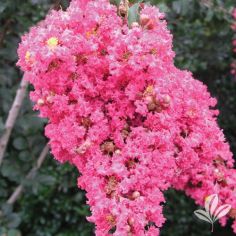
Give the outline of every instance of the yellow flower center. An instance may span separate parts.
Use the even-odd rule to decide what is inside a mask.
[[[152,95],[154,91],[154,89],[153,85],[149,85],[145,90],[143,95],[145,96]]]
[[[205,197],[205,202],[209,202],[210,200],[210,196],[206,196],[208,197]]]
[[[90,31],[86,32],[86,36],[89,40],[90,37],[94,35],[95,37],[97,33],[97,29],[95,28],[94,28]]]
[[[150,50],[150,54],[156,55],[157,54],[157,50],[158,49],[154,48]]]
[[[30,62],[31,54],[28,50],[25,55],[25,60],[26,62]]]
[[[51,49],[55,48],[58,44],[59,43],[58,38],[54,37],[52,37],[48,39],[47,42],[47,46]]]
[[[115,226],[116,222],[116,218],[111,214],[108,214],[106,217],[107,222],[112,226]]]

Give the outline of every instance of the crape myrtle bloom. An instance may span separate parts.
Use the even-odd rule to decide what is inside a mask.
[[[170,188],[182,190],[202,206],[206,197],[213,193],[218,194],[222,202],[232,205],[231,217],[235,217],[236,201],[236,173],[233,167],[233,158],[222,131],[217,124],[216,100],[212,98],[203,83],[193,78],[191,72],[178,70],[174,64],[175,53],[172,48],[172,36],[167,28],[167,23],[158,8],[141,4],[139,22],[134,22],[130,26],[124,18],[127,10],[120,6],[121,12],[107,0],[73,0],[67,10],[51,11],[43,22],[32,28],[28,34],[24,35],[18,51],[19,55],[18,64],[25,73],[25,78],[35,87],[30,97],[35,103],[35,109],[40,111],[40,116],[49,119],[45,132],[50,141],[51,151],[55,158],[62,163],[68,162],[77,167],[81,175],[78,180],[78,186],[87,192],[88,203],[91,209],[91,215],[87,220],[96,223],[96,236],[116,235],[140,236],[144,235],[153,236],[159,235],[159,231],[165,221],[162,211],[165,201],[163,192]],[[220,223],[224,224],[226,218]]]

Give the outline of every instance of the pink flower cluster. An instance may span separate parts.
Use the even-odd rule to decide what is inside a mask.
[[[235,8],[232,13],[232,15],[234,22],[231,27],[234,32],[236,33],[236,8]],[[231,65],[231,73],[236,79],[236,60],[234,60]],[[236,53],[236,39],[235,36],[232,42],[233,46],[233,52]]]
[[[78,186],[86,190],[92,214],[88,219],[96,224],[96,236],[106,236],[112,234],[116,236],[154,236],[159,235],[159,230],[165,221],[162,211],[165,201],[163,192],[169,188],[183,190],[199,204],[203,205],[205,199],[209,194],[218,193],[222,203],[230,203],[233,208],[230,215],[235,218],[236,200],[236,172],[233,168],[233,158],[222,132],[217,124],[218,111],[214,109],[217,101],[210,96],[205,85],[193,78],[190,72],[178,70],[174,65],[174,53],[172,49],[172,36],[168,30],[164,16],[157,8],[143,5],[140,14],[140,23],[133,23],[130,29],[125,21],[117,12],[117,8],[110,4],[108,0],[73,0],[67,11],[52,11],[43,22],[32,28],[28,34],[23,37],[19,49],[19,65],[25,73],[25,78],[33,84],[35,90],[30,95],[35,104],[35,109],[40,110],[41,117],[47,117],[49,122],[46,128],[46,135],[49,139],[53,155],[61,162],[67,161],[76,166],[81,174],[78,180]],[[226,217],[221,223],[226,223]]]

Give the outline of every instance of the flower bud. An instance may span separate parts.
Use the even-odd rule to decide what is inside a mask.
[[[75,152],[78,154],[84,154],[91,145],[92,144],[90,140],[86,140],[82,145],[77,148],[76,148]]]
[[[41,106],[45,104],[43,103],[45,103],[43,99],[38,99],[37,104],[37,105]]]
[[[131,228],[130,225],[126,225],[126,228],[127,232],[131,232]]]
[[[162,103],[163,107],[168,108],[170,104],[171,99],[169,95],[165,95],[162,100]]]
[[[119,149],[118,148],[115,152],[115,154],[120,155],[121,154],[121,150]]]
[[[46,97],[46,101],[49,103],[52,103],[53,101],[53,97],[54,96],[50,95]]]
[[[146,96],[145,99],[145,101],[149,103],[153,102],[153,96]]]
[[[128,223],[131,227],[135,222],[134,218],[130,218],[128,219]]]
[[[139,27],[139,23],[138,22],[134,22],[131,24],[131,28],[135,28]]]
[[[119,7],[119,12],[122,17],[126,16],[128,12],[128,10],[124,4],[122,2]]]
[[[135,190],[132,194],[131,198],[134,200],[140,197],[141,196],[140,192],[136,191]]]

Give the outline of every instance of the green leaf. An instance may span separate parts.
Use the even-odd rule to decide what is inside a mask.
[[[7,7],[8,3],[6,1],[5,3],[1,3],[0,8],[0,14],[4,12],[4,11]]]
[[[20,160],[24,162],[28,162],[32,161],[32,157],[30,152],[26,150],[25,151],[21,151],[19,154],[19,156],[18,156]]]
[[[8,215],[12,213],[13,208],[12,205],[8,204],[3,204],[1,207],[1,209],[4,215]]]
[[[17,150],[22,150],[26,149],[28,145],[26,140],[22,137],[19,137],[15,139],[14,138],[13,145]]]
[[[56,181],[56,178],[55,177],[50,175],[38,174],[37,178],[35,179],[39,182],[38,183],[48,186],[52,186]]]
[[[128,21],[130,27],[133,22],[138,22],[139,20],[139,8],[140,4],[139,3],[135,3],[137,4],[131,5],[133,6],[129,8],[128,15]]]
[[[15,229],[12,229],[7,232],[7,236],[20,236],[21,235],[20,231],[19,231]]]
[[[120,5],[121,0],[110,0],[110,3],[115,5],[118,6]]]
[[[21,221],[20,215],[15,213],[12,213],[12,214],[8,216],[8,222],[9,220],[8,225],[8,227],[11,228],[16,228],[20,225]]]
[[[17,162],[13,163],[8,159],[6,159],[3,163],[3,165],[1,169],[1,172],[2,176],[9,178],[9,180],[16,181],[18,182],[24,173],[23,174],[22,168],[20,168],[19,164]]]
[[[0,116],[0,137],[2,135],[5,128],[2,118]]]
[[[181,12],[181,1],[174,1],[173,4],[173,8],[177,14],[180,14]]]

